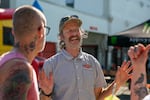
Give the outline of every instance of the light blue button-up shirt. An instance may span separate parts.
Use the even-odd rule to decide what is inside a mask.
[[[45,72],[48,77],[50,72],[52,71],[54,76],[54,88],[52,98],[54,100],[95,100],[94,88],[103,87],[104,87],[107,85],[105,79],[104,80],[104,75],[102,71],[101,67],[99,63],[93,56],[86,53],[81,50],[79,55],[77,56],[79,57],[73,58],[67,51],[63,50],[62,51],[58,53],[52,57],[46,60],[43,67]]]

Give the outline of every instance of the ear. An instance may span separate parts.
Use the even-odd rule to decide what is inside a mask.
[[[14,28],[12,28],[11,32],[14,37]]]
[[[60,33],[59,35],[59,39],[62,40],[64,39],[63,33]]]
[[[44,36],[44,32],[41,32],[44,30],[41,29],[37,32],[38,38],[43,38]]]

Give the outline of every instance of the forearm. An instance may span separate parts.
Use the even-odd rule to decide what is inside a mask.
[[[102,91],[102,94],[101,92],[97,100],[103,100],[107,97],[116,93],[120,86],[119,87],[115,81],[113,81],[107,88]]]
[[[140,65],[141,64],[136,65],[134,64],[133,76],[131,82],[131,88],[132,86],[131,91],[131,100],[142,100],[148,93],[146,85],[147,84],[146,69],[145,65],[144,64]]]

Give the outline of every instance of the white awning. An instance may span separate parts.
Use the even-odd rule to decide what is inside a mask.
[[[124,31],[114,34],[115,35],[123,36],[134,37],[148,38],[150,37],[150,19],[136,26]]]

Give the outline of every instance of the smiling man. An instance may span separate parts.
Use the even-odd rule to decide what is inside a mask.
[[[43,68],[45,70],[39,73],[41,74],[39,78],[40,82],[40,85],[43,91],[42,93],[46,96],[50,97],[50,95],[53,100],[102,100],[106,97],[112,93],[113,86],[116,82],[116,85],[117,89],[116,90],[129,79],[129,74],[127,73],[131,70],[129,68],[128,70],[129,62],[124,62],[122,66],[117,73],[117,77],[115,80],[107,89],[103,90],[103,88],[107,86],[101,66],[96,58],[95,58],[91,55],[87,53],[83,52],[81,47],[83,38],[85,34],[81,29],[82,22],[80,18],[76,15],[69,15],[71,16],[67,16],[63,17],[60,21],[59,28],[59,33],[60,45],[61,51],[59,52],[55,55],[50,58],[45,62]],[[47,79],[44,75],[45,72],[48,77]]]

